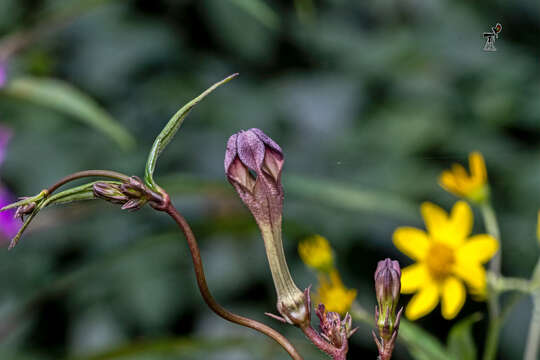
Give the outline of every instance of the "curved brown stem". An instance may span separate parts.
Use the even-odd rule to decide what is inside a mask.
[[[74,180],[87,177],[104,177],[116,179],[121,181],[125,181],[129,180],[129,176],[123,174],[118,172],[107,170],[85,170],[87,171],[82,171],[71,174],[63,178],[47,189],[47,194],[50,194],[63,185]]]
[[[168,202],[168,205],[162,209],[172,217],[181,229],[185,236],[191,253],[197,282],[201,295],[208,306],[219,316],[231,322],[254,329],[270,337],[282,346],[288,352],[292,359],[297,360],[304,360],[301,356],[290,342],[280,333],[266,325],[259,322],[230,312],[225,309],[213,298],[207,285],[200,253],[196,239],[188,223],[172,204]]]

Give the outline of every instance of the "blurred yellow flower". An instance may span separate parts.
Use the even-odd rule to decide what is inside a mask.
[[[308,266],[316,270],[324,272],[330,272],[333,268],[333,258],[332,249],[327,239],[319,235],[315,235],[302,240],[298,246],[298,252],[303,262]]]
[[[443,171],[439,179],[439,184],[447,191],[456,195],[457,196],[466,198],[477,203],[484,203],[489,194],[489,189],[487,185],[487,172],[483,156],[478,152],[473,152],[469,154],[469,161],[470,175],[461,164],[453,164],[452,169]]]
[[[319,286],[314,296],[315,303],[323,303],[328,311],[336,312],[342,315],[348,312],[352,304],[356,297],[356,289],[347,289],[343,284],[338,271],[334,269],[330,272],[329,276],[322,274],[319,277]]]
[[[417,263],[402,269],[401,288],[401,293],[416,293],[407,306],[405,314],[408,319],[415,320],[431,312],[437,305],[441,298],[442,314],[445,319],[451,319],[455,317],[463,306],[466,296],[466,290],[463,282],[467,285],[471,294],[478,296],[485,293],[486,283],[486,272],[482,265],[490,260],[498,250],[498,243],[495,238],[487,234],[482,234],[470,236],[473,224],[473,215],[470,207],[465,201],[458,201],[454,206],[450,215],[437,205],[428,202],[421,204],[421,212],[428,232],[416,228],[408,227],[401,227],[395,230],[393,237],[393,242],[397,248]]]

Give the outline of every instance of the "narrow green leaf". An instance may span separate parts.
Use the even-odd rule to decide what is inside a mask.
[[[216,83],[185,105],[175,113],[155,139],[149,154],[145,170],[145,183],[154,191],[159,192],[158,187],[153,178],[153,175],[158,157],[163,150],[173,138],[186,117],[194,106],[197,104],[218,87],[226,83],[236,77],[239,73],[235,73],[217,83]]]
[[[88,357],[82,357],[70,358],[70,360],[101,360],[124,359],[132,359],[135,357],[139,358],[159,355],[160,357],[167,356],[174,356],[201,353],[206,354],[227,349],[249,346],[245,339],[238,338],[202,339],[183,337],[184,338],[161,339],[136,342],[131,344],[127,344],[112,350]]]
[[[417,360],[463,360],[460,358],[456,358],[449,354],[443,345],[439,340],[419,326],[402,318],[400,324],[398,339],[403,340],[412,356]]]
[[[262,0],[228,0],[232,3],[246,12],[252,16],[265,26],[273,30],[279,29],[280,20],[276,12],[268,5]]]
[[[94,127],[114,140],[119,146],[125,150],[134,147],[135,141],[130,133],[124,127],[120,125],[94,100],[68,83],[54,79],[46,79],[25,77],[12,79],[2,91],[3,93],[41,105],[49,107],[69,115]]]
[[[47,198],[40,207],[40,210],[48,206],[55,205],[64,204],[76,201],[90,200],[95,199],[93,192],[93,185],[98,182],[104,183],[103,182],[115,184],[121,184],[120,182],[112,181],[96,181],[68,189],[53,195]]]
[[[46,191],[43,191],[38,194],[32,197],[28,197],[20,200],[14,203],[9,204],[0,209],[0,212],[10,209],[16,208],[20,206],[28,204],[32,202],[36,202],[44,198]]]
[[[418,206],[412,202],[393,194],[365,189],[337,182],[326,180],[314,179],[307,177],[292,175],[286,175],[283,180],[286,191],[295,195],[307,198],[342,209],[357,211],[357,210],[391,214],[414,219],[418,216]]]
[[[447,343],[448,352],[453,355],[456,359],[463,360],[476,360],[477,356],[477,351],[472,334],[472,326],[482,318],[481,313],[475,313],[471,315],[455,324],[451,329],[448,336],[448,345]]]

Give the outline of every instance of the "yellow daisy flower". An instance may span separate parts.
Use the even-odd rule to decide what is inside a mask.
[[[452,169],[443,171],[439,179],[439,184],[447,191],[456,195],[457,196],[465,198],[477,203],[484,203],[489,194],[489,189],[487,185],[487,171],[483,156],[478,152],[473,152],[469,154],[469,161],[470,175],[461,164],[453,164]]]
[[[323,275],[319,275],[319,286],[313,297],[316,303],[321,303],[325,305],[327,311],[336,312],[342,315],[348,312],[352,304],[356,297],[356,290],[352,289],[347,289],[343,284],[338,271],[334,269],[330,272],[329,276]]]
[[[308,266],[316,270],[324,272],[330,272],[333,268],[333,256],[332,249],[327,239],[319,235],[314,235],[301,241],[298,246],[298,252],[303,262]]]
[[[416,293],[408,304],[405,313],[406,317],[411,320],[415,320],[431,312],[441,300],[442,314],[445,319],[452,319],[457,315],[465,302],[466,294],[464,283],[468,286],[471,293],[477,296],[485,293],[486,283],[486,272],[482,265],[489,261],[498,251],[498,243],[495,238],[487,234],[482,234],[470,236],[473,224],[473,214],[469,205],[463,201],[458,201],[454,206],[450,215],[437,205],[428,202],[421,204],[421,212],[428,232],[416,228],[408,227],[401,227],[395,230],[393,237],[393,242],[398,249],[417,263],[402,269],[401,288],[401,293]]]

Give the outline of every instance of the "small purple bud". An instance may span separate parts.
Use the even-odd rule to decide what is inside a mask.
[[[129,200],[128,196],[125,195],[121,190],[120,185],[106,182],[98,182],[93,185],[93,192],[96,197],[103,199],[112,203],[119,204],[123,204]]]
[[[384,341],[388,342],[399,325],[399,318],[396,314],[401,287],[401,269],[398,261],[393,261],[388,258],[379,262],[375,274],[375,287],[378,306],[376,309],[376,316],[377,326],[381,337]]]
[[[16,210],[14,217],[15,218],[19,219],[24,222],[24,217],[31,214],[34,210],[36,206],[36,202],[32,202],[27,204],[19,206]],[[24,200],[28,197],[22,197],[24,198],[20,198],[20,200]]]
[[[357,331],[357,328],[352,329],[351,327],[352,320],[348,312],[342,320],[338,313],[326,311],[324,304],[319,304],[317,309],[316,314],[320,321],[320,335],[336,349],[340,349],[347,346],[347,339]]]
[[[98,182],[93,185],[93,192],[96,197],[113,203],[122,205],[121,209],[132,211],[137,210],[144,206],[149,200],[152,194],[144,184],[140,178],[134,176],[129,178],[126,182],[119,184],[107,182]]]

